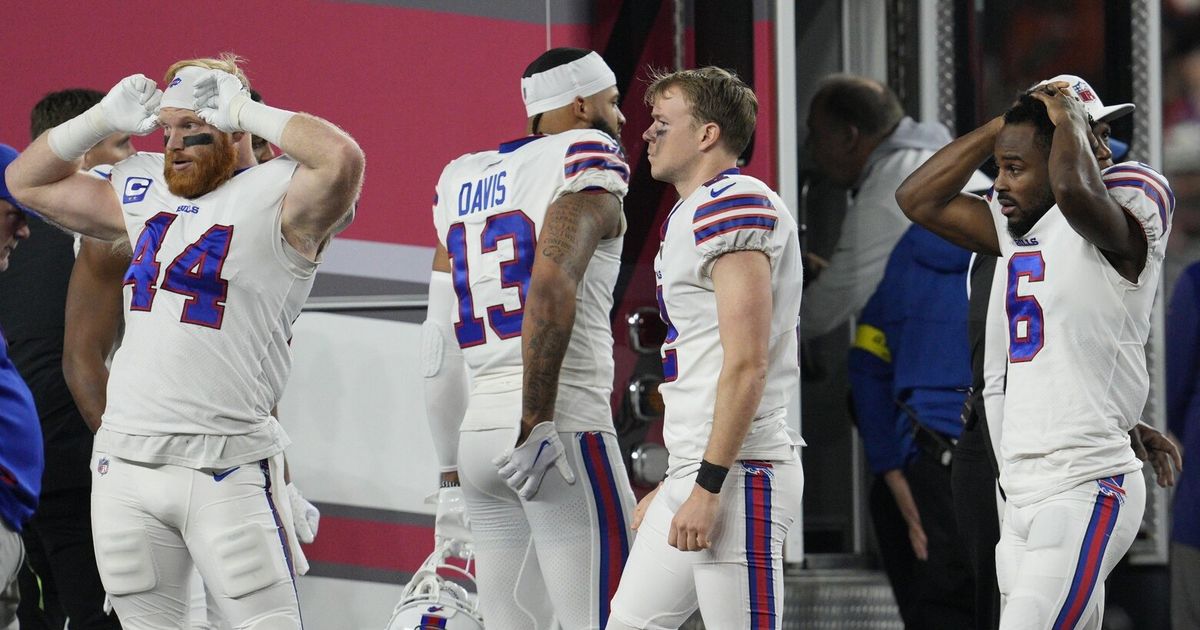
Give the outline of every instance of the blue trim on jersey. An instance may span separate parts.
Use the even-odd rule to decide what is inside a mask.
[[[702,184],[702,187],[707,187],[728,176],[740,174],[740,168],[734,167],[722,171],[711,179]]]
[[[499,153],[510,153],[533,141],[546,137],[544,134],[536,134],[501,143],[498,149]]]
[[[616,147],[599,142],[578,142],[569,146],[566,155],[567,157],[578,154],[592,152],[606,153],[615,155],[619,155],[618,151]]]
[[[1106,189],[1111,189],[1120,187],[1131,188],[1140,190],[1157,205],[1164,229],[1167,227],[1168,217],[1168,209],[1166,203],[1162,198],[1156,187],[1146,181],[1139,179],[1114,179],[1105,181]]]
[[[585,170],[592,168],[604,170],[610,170],[619,173],[624,181],[628,181],[629,173],[627,166],[623,162],[610,160],[602,157],[594,157],[592,158],[584,158],[564,166],[564,177],[570,178]]]
[[[755,194],[739,194],[734,196],[706,203],[699,207],[693,217],[693,223],[698,222],[709,216],[725,211],[741,207],[769,209],[774,210],[774,206],[766,196]]]
[[[773,231],[777,220],[769,217],[753,216],[728,219],[711,224],[702,229],[695,231],[695,243],[698,245],[709,239],[730,231],[741,229],[763,229],[767,231]]]
[[[1102,178],[1115,173],[1129,173],[1142,175],[1151,179],[1162,187],[1167,193],[1171,207],[1175,207],[1175,198],[1172,190],[1167,180],[1152,167],[1139,162],[1129,163],[1127,162],[1110,167],[1102,172]]]

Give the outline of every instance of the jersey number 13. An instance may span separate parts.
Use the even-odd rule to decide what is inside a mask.
[[[510,259],[499,263],[500,287],[517,289],[519,307],[510,311],[502,304],[485,305],[487,323],[501,340],[520,336],[523,319],[523,309],[533,264],[536,241],[536,225],[519,209],[488,217],[479,238],[480,253],[484,254],[497,251],[500,240],[511,239],[513,255]],[[487,337],[482,317],[476,315],[476,305],[472,294],[468,258],[468,238],[465,223],[453,223],[447,231],[446,246],[451,265],[452,279],[458,302],[458,321],[455,325],[456,338],[462,349],[487,343]]]

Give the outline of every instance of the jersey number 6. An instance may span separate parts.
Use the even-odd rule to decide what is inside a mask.
[[[168,266],[159,288],[187,297],[180,319],[181,322],[218,329],[221,327],[229,283],[220,274],[232,240],[233,226],[213,225],[197,240],[182,251]],[[160,267],[157,256],[166,234],[178,216],[161,211],[146,222],[134,248],[132,261],[124,277],[124,285],[132,285],[131,311],[151,311],[156,291],[154,284],[158,278]]]
[[[1018,253],[1011,256],[1008,267],[1008,279],[1006,293],[1006,307],[1009,329],[1009,358],[1011,362],[1026,362],[1032,360],[1044,346],[1044,316],[1041,306],[1034,295],[1018,295],[1019,282],[1022,277],[1026,278],[1028,283],[1044,281],[1045,263],[1040,251]]]
[[[488,217],[480,236],[481,253],[497,252],[499,242],[508,238],[512,243],[513,257],[499,264],[501,288],[517,288],[519,307],[510,311],[502,304],[489,305],[486,309],[488,324],[501,340],[520,336],[523,319],[523,307],[533,265],[536,240],[535,224],[519,209]],[[482,318],[477,317],[469,274],[467,229],[464,223],[455,223],[449,227],[446,239],[446,248],[451,263],[452,279],[458,302],[458,321],[455,325],[455,334],[461,349],[486,343],[487,339]]]

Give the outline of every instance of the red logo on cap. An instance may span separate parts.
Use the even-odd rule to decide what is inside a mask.
[[[1075,85],[1074,89],[1082,102],[1086,103],[1097,99],[1096,95],[1091,91],[1090,87],[1081,82]]]

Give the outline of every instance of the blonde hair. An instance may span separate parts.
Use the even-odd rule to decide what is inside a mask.
[[[745,150],[755,129],[758,107],[757,99],[752,89],[735,74],[721,68],[709,66],[703,68],[670,72],[651,70],[648,79],[650,84],[645,94],[646,105],[652,105],[668,88],[678,88],[692,108],[692,115],[700,124],[715,123],[720,128],[722,141],[735,155],[739,155]]]
[[[225,71],[237,77],[247,90],[251,87],[249,80],[238,63],[245,63],[245,59],[231,52],[223,52],[216,58],[200,58],[177,61],[169,67],[163,81],[168,84],[173,80],[177,72],[182,68],[191,66]]]

